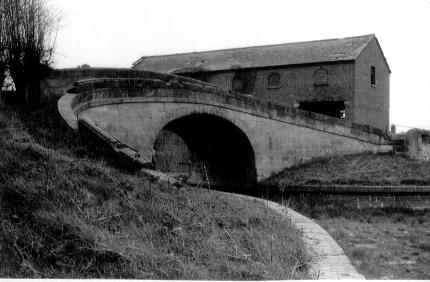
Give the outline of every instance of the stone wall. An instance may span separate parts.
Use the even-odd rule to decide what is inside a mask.
[[[417,129],[412,129],[407,132],[405,136],[405,143],[406,151],[407,155],[413,159],[425,161],[430,161],[430,131]]]
[[[368,142],[342,135],[335,134],[327,131],[318,130],[278,120],[252,115],[233,109],[220,109],[215,105],[206,105],[199,103],[184,102],[180,100],[152,99],[145,101],[141,100],[135,103],[131,102],[97,106],[86,109],[79,114],[93,120],[101,127],[149,159],[155,153],[153,148],[158,135],[163,128],[174,120],[191,115],[205,114],[226,120],[238,127],[249,139],[254,151],[258,180],[263,179],[288,167],[300,164],[316,157],[351,154],[369,151],[374,152],[391,150],[391,146],[386,146]],[[198,132],[203,130],[191,123],[188,125]],[[225,133],[221,130],[215,133],[221,136]],[[231,139],[232,146],[236,140]],[[226,160],[233,156],[225,156]],[[229,135],[224,138],[230,139]]]

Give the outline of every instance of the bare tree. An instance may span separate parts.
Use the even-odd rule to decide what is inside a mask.
[[[6,54],[6,50],[5,35],[6,37],[5,31],[5,27],[4,18],[5,20],[4,13],[4,4],[3,0],[0,0],[0,86],[1,87],[2,87],[5,79],[5,75],[7,67],[6,68],[7,64],[6,60],[7,56]],[[1,95],[1,91],[2,89],[0,88],[0,95]]]
[[[0,0],[0,108],[4,107],[3,102],[4,98],[2,94],[3,87],[6,75],[7,65],[6,41],[5,25],[4,8],[4,4],[3,0]]]
[[[14,82],[19,101],[23,103],[36,102],[40,101],[40,83],[52,62],[52,56],[55,45],[55,38],[59,19],[52,14],[43,0],[1,0],[3,7],[3,13],[6,62],[7,68]]]

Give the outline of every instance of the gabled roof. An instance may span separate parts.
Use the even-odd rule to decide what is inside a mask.
[[[272,45],[241,48],[189,53],[166,55],[143,57],[133,64],[133,68],[138,69],[167,73],[185,73],[207,71],[217,71],[233,69],[254,68],[302,64],[355,60],[369,43],[372,40],[376,38],[374,34],[361,36],[344,38]]]

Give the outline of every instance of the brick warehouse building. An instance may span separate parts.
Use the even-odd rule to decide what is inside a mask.
[[[352,122],[378,128],[384,131],[388,131],[389,121],[389,83],[390,69],[375,34],[355,37],[242,48],[179,54],[143,57],[133,64],[133,69],[146,70],[175,74],[194,78],[212,83],[225,90],[251,95],[266,102],[270,102],[320,113],[339,118],[344,118]]]

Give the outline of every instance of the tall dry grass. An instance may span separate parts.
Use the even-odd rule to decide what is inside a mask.
[[[115,167],[115,159],[106,147],[90,139],[77,135],[66,127],[58,116],[55,103],[51,102],[41,108],[14,108],[0,114],[0,229],[0,277],[43,278],[103,278],[180,279],[252,280],[306,278],[306,271],[309,260],[298,232],[291,224],[265,208],[222,196],[213,191],[191,188],[177,188],[140,173],[121,170]]]

